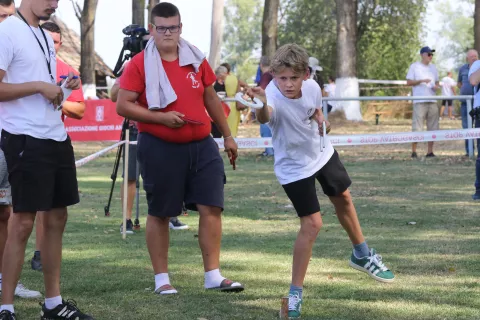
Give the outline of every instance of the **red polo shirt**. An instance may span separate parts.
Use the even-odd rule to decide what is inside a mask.
[[[79,76],[79,73],[74,69],[70,66],[57,57],[57,83],[65,80],[60,78],[62,76],[68,76],[68,75],[70,71],[74,73],[75,75]],[[67,101],[74,102],[84,102],[84,97],[82,88],[80,83],[80,88],[77,90],[72,91],[72,92]],[[66,116],[62,113],[62,121],[64,121]]]
[[[155,136],[163,140],[175,143],[186,143],[203,139],[207,137],[211,131],[211,126],[204,102],[204,89],[212,85],[216,81],[216,77],[208,62],[204,60],[196,74],[193,65],[180,67],[178,58],[177,60],[170,62],[162,60],[162,63],[169,80],[177,96],[177,100],[172,103],[165,108],[154,112],[165,112],[176,111],[183,114],[189,118],[203,123],[202,125],[187,123],[180,128],[170,128],[163,125],[138,122],[138,128],[139,132],[146,132]],[[134,56],[123,73],[120,80],[120,88],[126,90],[138,93],[139,97],[136,103],[141,107],[148,108],[146,93],[146,89],[144,65],[144,51]]]

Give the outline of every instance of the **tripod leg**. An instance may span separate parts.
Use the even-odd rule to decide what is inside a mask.
[[[115,161],[113,171],[111,176],[112,182],[111,188],[107,205],[104,208],[105,216],[110,216],[110,208],[113,192],[114,189],[117,176],[119,164],[121,159],[123,150],[124,150],[125,144],[121,144],[117,150],[116,158]],[[125,131],[128,126],[128,121],[129,120],[125,119],[122,125],[122,130],[120,136],[120,140],[118,141],[124,141],[125,139]]]
[[[139,169],[140,165],[138,161],[136,163],[136,218],[134,222],[134,228],[135,230],[139,230],[140,229],[139,218],[139,206],[140,194],[139,195],[140,186],[139,188],[140,182],[139,183],[140,175],[140,171]]]

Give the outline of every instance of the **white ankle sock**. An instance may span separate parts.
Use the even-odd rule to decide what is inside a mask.
[[[10,312],[14,313],[14,308],[13,304],[9,304],[11,305],[1,305],[0,310],[0,312],[4,310],[10,311]]]
[[[56,297],[48,298],[45,299],[45,305],[46,309],[51,310],[55,309],[57,306],[62,304],[63,303],[61,295]]]
[[[204,273],[206,274],[205,275],[205,288],[212,288],[219,287],[221,283],[225,278],[221,276],[219,269],[215,269]]]
[[[161,273],[155,275],[155,290],[156,290],[163,286],[167,284],[170,284],[169,276],[168,273]]]

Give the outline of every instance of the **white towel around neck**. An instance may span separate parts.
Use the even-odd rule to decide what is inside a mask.
[[[145,49],[144,66],[145,67],[146,95],[149,109],[154,110],[163,109],[173,102],[177,100],[177,96],[169,80],[162,63],[162,60],[152,37],[148,42]],[[198,73],[200,66],[205,59],[205,55],[197,48],[181,37],[178,46],[179,63],[180,67],[189,65],[193,65],[194,69]]]

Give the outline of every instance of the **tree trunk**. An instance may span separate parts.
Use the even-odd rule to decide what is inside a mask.
[[[132,0],[132,24],[136,24],[140,26],[140,27],[144,27],[145,25],[145,0]]]
[[[475,4],[474,23],[474,48],[478,51],[480,52],[480,0],[475,0]]]
[[[337,24],[337,66],[336,97],[359,97],[359,88],[356,70],[357,66],[357,11],[358,5],[357,0],[336,0]],[[352,101],[346,102],[341,101],[336,104],[345,112],[346,119],[359,121],[362,120],[359,101]]]
[[[278,21],[279,0],[265,0],[264,7],[263,19],[262,30],[262,56],[267,56],[271,58],[273,57],[277,48]]]
[[[214,69],[220,64],[221,52],[221,48],[223,33],[224,4],[224,0],[213,0],[212,11],[211,36],[211,40],[209,58],[209,63]]]
[[[80,72],[86,97],[96,97],[95,83],[96,83],[95,75],[96,57],[94,47],[95,41],[94,37],[95,19],[98,0],[84,0],[84,3],[81,15],[81,59]]]
[[[148,12],[148,23],[152,22],[151,21],[151,12],[154,7],[159,3],[160,3],[160,0],[148,0],[148,4],[147,8]],[[131,0],[134,1],[136,0]]]

